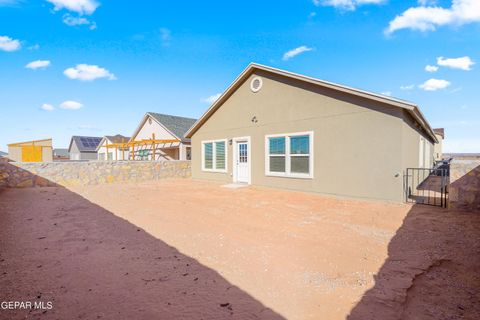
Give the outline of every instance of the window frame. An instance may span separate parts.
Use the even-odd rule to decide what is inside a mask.
[[[223,173],[227,173],[228,165],[228,143],[227,139],[218,139],[214,140],[205,140],[201,141],[201,147],[202,153],[201,151],[202,161],[202,171],[209,172]],[[216,166],[216,156],[217,151],[216,144],[219,142],[224,142],[225,146],[224,148],[225,152],[225,168],[223,169],[217,169]],[[212,169],[205,168],[205,144],[209,144],[207,143],[212,143]]]
[[[310,179],[314,178],[314,131],[307,131],[305,132],[283,133],[277,134],[273,134],[265,135],[265,176],[282,177],[291,178]],[[270,156],[276,156],[276,154],[270,154],[270,138],[279,138],[284,136],[285,140],[285,172],[270,172]],[[309,136],[309,154],[291,154],[291,141],[290,141],[292,137],[297,137],[300,136]],[[291,173],[291,157],[309,157],[309,174],[297,173]]]

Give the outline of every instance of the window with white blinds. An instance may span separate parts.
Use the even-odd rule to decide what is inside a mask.
[[[227,164],[226,166],[227,157],[226,144],[226,140],[217,140],[215,141],[202,141],[202,170],[206,171],[221,172],[226,172]]]
[[[266,175],[275,176],[279,176],[299,178],[313,178],[313,132],[305,132],[303,133],[283,134],[266,136],[266,157],[265,161]]]

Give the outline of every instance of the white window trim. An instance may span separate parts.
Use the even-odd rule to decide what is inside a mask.
[[[237,170],[236,166],[237,154],[237,145],[235,145],[239,142],[247,142],[248,146],[247,152],[248,170],[248,176],[249,174],[248,182],[249,186],[251,183],[252,175],[251,170],[252,166],[251,155],[251,139],[250,135],[245,137],[236,137],[232,139],[233,150],[232,151],[233,155],[232,156],[232,162],[233,178],[233,182],[237,182]]]
[[[304,132],[286,133],[266,135],[265,138],[265,176],[283,177],[290,178],[311,179],[315,178],[314,177],[314,142],[314,133],[315,132],[311,131]],[[290,159],[292,156],[290,153],[290,137],[299,136],[304,136],[309,135],[309,174],[291,173],[291,163]],[[285,146],[285,159],[286,163],[285,168],[285,173],[274,172],[270,172],[270,165],[269,138],[274,138],[277,137],[286,137]],[[294,157],[302,155],[293,155]]]
[[[228,164],[228,143],[227,139],[218,139],[216,140],[207,140],[201,141],[202,157],[202,171],[209,172],[225,173],[227,172]],[[225,144],[225,169],[216,169],[216,148],[215,143],[218,142],[224,142]],[[205,168],[205,144],[207,143],[212,143],[212,169],[209,169]]]

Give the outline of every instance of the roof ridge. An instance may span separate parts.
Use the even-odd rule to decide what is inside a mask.
[[[166,116],[180,118],[191,120],[197,120],[196,118],[192,118],[183,116],[180,116],[168,114],[156,112],[147,112],[147,114],[154,114]]]

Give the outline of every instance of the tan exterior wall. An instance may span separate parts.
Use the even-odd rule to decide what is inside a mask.
[[[9,154],[8,158],[12,160],[17,162],[21,162],[22,160],[22,151],[21,147],[15,147],[17,146],[11,147],[9,145],[8,150],[8,154]]]
[[[249,88],[252,75],[212,116],[192,137],[192,177],[198,178],[232,182],[232,145],[227,146],[227,173],[204,172],[201,168],[201,144],[202,140],[227,139],[250,136],[251,141],[251,184],[323,193],[341,196],[399,201],[403,201],[403,180],[404,162],[401,142],[405,133],[403,129],[403,114],[401,109],[341,93],[295,80],[261,72],[257,72],[263,79],[263,88],[257,93],[253,93]],[[306,179],[265,176],[265,135],[300,132],[313,131],[314,179]],[[250,121],[255,115],[257,123]],[[419,154],[407,156],[413,159]]]
[[[437,160],[442,160],[443,158],[443,139],[441,135],[435,134],[439,142],[434,145],[434,159]]]
[[[403,115],[402,142],[402,154],[403,168],[423,168],[421,167],[431,168],[434,160],[434,141],[423,132],[408,113],[404,110]],[[421,138],[425,139],[425,157],[420,156],[421,146],[420,148]],[[423,158],[423,161],[420,160]]]
[[[53,160],[53,151],[52,147],[47,147],[42,149],[42,156],[43,162],[52,162]]]

